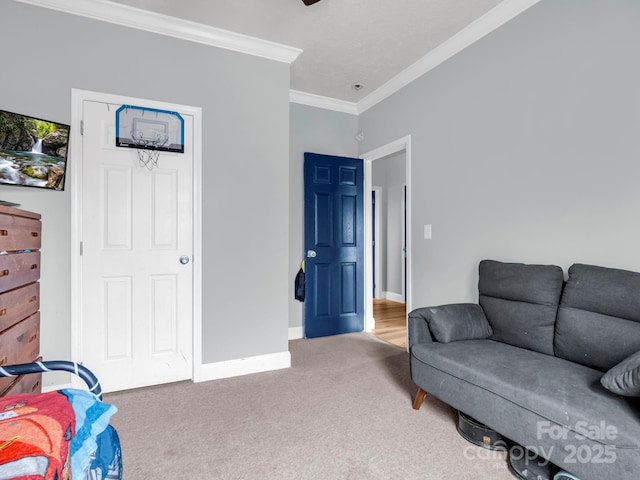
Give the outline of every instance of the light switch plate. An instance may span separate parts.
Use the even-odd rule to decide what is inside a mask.
[[[432,239],[432,225],[430,224],[426,225],[424,225],[424,239]]]

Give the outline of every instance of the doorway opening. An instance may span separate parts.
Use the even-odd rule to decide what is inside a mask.
[[[365,250],[366,314],[365,329],[382,339],[406,350],[407,344],[406,314],[411,308],[411,280],[410,241],[411,237],[410,172],[410,135],[360,156],[365,163],[365,197],[373,200],[365,203],[365,245],[371,246]]]

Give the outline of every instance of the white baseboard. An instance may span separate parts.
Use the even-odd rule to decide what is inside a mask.
[[[194,382],[201,382],[244,375],[249,374],[288,368],[291,368],[291,357],[289,351],[264,355],[206,364],[203,364],[199,370],[198,378],[194,378]]]
[[[249,374],[288,368],[291,368],[291,356],[289,351],[263,355],[201,365],[199,370],[194,379],[194,383],[238,376]],[[42,392],[47,392],[69,388],[86,388],[86,385],[78,378],[78,384],[74,383],[75,376],[70,383],[46,386],[42,386]],[[299,327],[301,332],[302,327]]]
[[[291,340],[301,339],[304,337],[304,333],[303,328],[302,326],[298,327],[289,327],[288,332],[288,339]]]
[[[373,331],[375,328],[375,318],[371,315],[374,315],[372,311],[369,316],[365,317],[365,327],[364,331],[369,333]]]
[[[382,292],[383,296],[383,298],[392,301],[400,303],[405,303],[404,295],[396,293],[390,292]]]

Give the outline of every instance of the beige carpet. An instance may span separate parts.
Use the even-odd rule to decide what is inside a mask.
[[[150,479],[232,479],[271,480],[394,479],[495,480],[516,478],[506,468],[505,454],[484,449],[470,444],[457,433],[455,411],[429,396],[419,411],[413,411],[411,404],[416,389],[409,377],[408,355],[400,349],[364,333],[289,342],[293,368],[197,384],[183,383],[105,395],[105,401],[115,404],[120,410],[111,420],[121,436],[125,480]]]

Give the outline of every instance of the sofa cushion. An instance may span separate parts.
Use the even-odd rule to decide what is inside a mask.
[[[562,268],[552,265],[528,265],[517,263],[505,263],[492,260],[482,260],[479,266],[479,301],[493,330],[492,339],[513,345],[548,354],[553,356],[553,347],[554,325],[564,279]]]
[[[431,334],[438,342],[447,343],[453,341],[488,338],[492,333],[491,328],[487,320],[481,307],[476,304],[452,304],[435,307],[428,307],[425,316],[428,323]]]
[[[547,420],[549,424],[543,423],[539,425],[538,440],[544,445],[548,444],[551,425],[560,425],[565,431],[585,436],[601,444],[627,448],[637,448],[640,444],[640,426],[637,399],[615,395],[604,388],[599,381],[602,374],[597,370],[556,357],[542,354],[491,340],[469,340],[445,344],[435,343],[415,345],[411,350],[412,366],[417,361],[494,394]],[[603,438],[600,426],[616,429]]]
[[[563,292],[555,328],[554,349],[557,356],[583,364],[605,372],[640,349],[640,273],[622,270],[575,263],[569,269],[569,277]]]
[[[640,396],[640,350],[609,370],[601,377],[600,381],[603,386],[614,393],[625,396]]]

